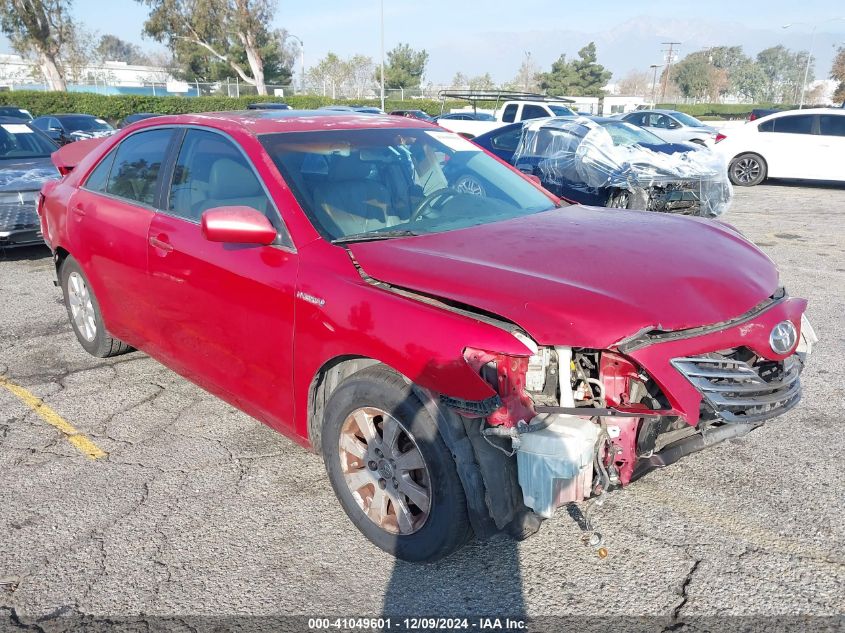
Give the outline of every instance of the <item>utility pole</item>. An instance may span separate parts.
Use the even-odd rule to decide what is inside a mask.
[[[668,45],[669,47],[667,55],[667,68],[664,80],[661,97],[661,101],[665,103],[666,94],[673,58],[673,50],[675,46],[680,46],[682,42],[661,42],[664,46]]]
[[[381,60],[380,69],[381,81],[380,92],[381,110],[385,111],[385,87],[384,64],[384,0],[381,0]]]
[[[654,64],[650,65],[650,67],[653,71],[652,92],[651,100],[652,107],[656,107],[656,93],[657,81],[656,77],[657,69],[662,67],[662,65]]]

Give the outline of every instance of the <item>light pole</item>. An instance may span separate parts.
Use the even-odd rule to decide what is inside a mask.
[[[653,64],[649,66],[653,71],[652,94],[651,102],[653,107],[657,106],[656,105],[656,93],[657,81],[656,77],[657,69],[662,67],[662,65],[657,64]]]
[[[812,58],[812,54],[817,26],[820,24],[825,24],[832,21],[836,21],[845,20],[845,17],[837,17],[818,23],[811,24],[803,22],[799,22],[789,23],[782,26],[783,29],[788,29],[794,25],[812,26],[810,44],[807,53],[807,60],[805,66],[800,98],[799,109],[803,108],[807,83],[809,69]]]
[[[385,57],[384,48],[384,0],[381,0],[380,6],[381,10],[381,35],[380,39],[381,43],[381,52],[380,75],[381,79],[380,86],[380,94],[381,110],[385,111],[385,83],[384,68],[385,64],[384,55]]]
[[[292,34],[287,35],[299,42],[300,48],[301,74],[301,80],[300,91],[304,93],[305,89],[305,77],[304,44],[301,38],[297,36]]]

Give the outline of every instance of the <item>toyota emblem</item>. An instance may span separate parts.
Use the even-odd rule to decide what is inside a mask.
[[[797,330],[791,321],[785,320],[776,325],[772,330],[770,336],[769,341],[771,349],[777,354],[784,355],[791,351],[797,342]]]

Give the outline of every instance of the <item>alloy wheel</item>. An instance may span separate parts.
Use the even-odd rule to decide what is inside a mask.
[[[412,534],[422,528],[429,516],[432,502],[432,487],[428,467],[414,439],[396,418],[381,409],[363,406],[351,412],[344,421],[339,438],[339,456],[344,479],[357,504],[370,520],[387,532],[404,535]]]
[[[753,158],[747,157],[736,162],[733,167],[733,173],[737,182],[745,184],[755,181],[760,176],[761,168],[760,163]]]
[[[84,280],[80,274],[74,271],[68,277],[68,298],[73,322],[77,330],[85,340],[90,342],[95,339],[97,332],[94,307],[91,294]]]

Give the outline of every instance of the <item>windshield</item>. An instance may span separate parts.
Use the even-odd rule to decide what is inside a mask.
[[[697,119],[687,114],[680,112],[673,112],[672,116],[683,124],[687,126],[694,127],[702,127],[706,125]]]
[[[9,159],[26,158],[47,157],[57,149],[53,143],[24,123],[11,124],[5,123],[0,125],[0,159],[4,160]]]
[[[64,128],[70,131],[81,131],[85,132],[108,131],[113,129],[106,121],[94,117],[84,116],[65,116],[61,118]]]
[[[637,144],[665,144],[664,140],[652,133],[626,122],[599,122],[609,134],[615,146],[631,146]]]
[[[442,232],[537,213],[554,207],[554,201],[524,178],[462,137],[445,130],[375,128],[363,129],[281,133],[261,136],[261,141],[290,186],[302,207],[322,234],[331,240],[363,234],[389,231],[391,235],[409,231],[415,234]]]
[[[552,112],[556,116],[573,116],[576,114],[572,110],[566,107],[554,105],[548,105],[548,107]]]

